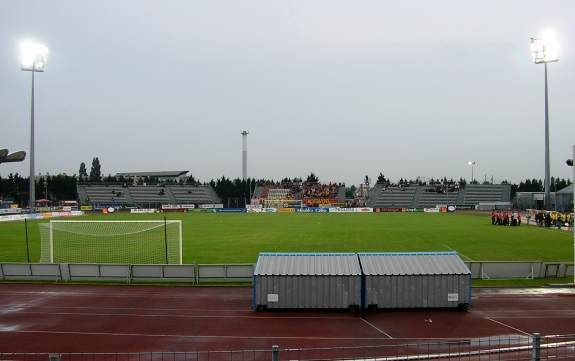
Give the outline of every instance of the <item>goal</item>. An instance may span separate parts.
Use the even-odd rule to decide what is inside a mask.
[[[140,221],[93,221],[53,220],[48,223],[40,224],[41,246],[41,263],[101,263],[124,264],[182,264],[182,232],[181,221],[177,220],[156,221],[152,220]]]

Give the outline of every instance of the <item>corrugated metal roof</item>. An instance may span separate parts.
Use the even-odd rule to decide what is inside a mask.
[[[411,253],[358,253],[364,275],[452,275],[471,274],[469,269],[455,252],[415,252]]]
[[[126,172],[116,173],[115,177],[121,177],[119,176],[128,177],[178,177],[187,173],[189,172],[187,171],[160,171],[158,172]]]
[[[254,275],[290,275],[294,276],[305,275],[315,275],[319,276],[328,275],[361,275],[361,270],[358,258],[355,253],[260,253],[254,273]]]

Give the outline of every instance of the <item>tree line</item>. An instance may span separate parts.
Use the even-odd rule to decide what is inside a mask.
[[[101,164],[98,157],[93,157],[89,174],[85,162],[80,163],[78,175],[68,175],[64,173],[56,175],[42,175],[36,178],[36,199],[46,198],[53,201],[74,200],[78,198],[77,185],[84,183],[117,183],[128,184],[130,180],[123,178],[117,178],[111,175],[103,176],[101,170]],[[245,180],[238,178],[232,179],[224,176],[220,178],[203,183],[191,175],[184,180],[185,184],[200,185],[211,185],[226,207],[244,207],[252,197],[257,185],[275,185],[299,183],[303,182],[303,178],[284,178],[278,181],[269,179],[261,179],[249,178]],[[29,188],[29,179],[16,173],[0,178],[0,199],[8,200],[21,205],[27,204]],[[452,179],[442,178],[424,180],[420,178],[412,179],[402,178],[394,184],[380,172],[376,183],[387,185],[396,184],[404,186],[416,184],[450,184],[456,182]],[[537,179],[526,179],[517,184],[512,184],[506,181],[501,182],[505,184],[511,184],[511,197],[513,198],[517,192],[544,192],[543,180]],[[569,179],[551,177],[551,191],[555,192],[572,183]],[[138,184],[156,184],[158,180],[153,177],[144,177],[139,179]],[[319,183],[319,178],[312,172],[304,180],[308,183]],[[351,198],[356,187],[353,185],[347,189],[346,195]],[[466,179],[461,178],[457,181],[463,188],[466,183]]]

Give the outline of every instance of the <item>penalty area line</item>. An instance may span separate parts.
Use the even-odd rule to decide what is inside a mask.
[[[452,251],[457,252],[457,253],[468,261],[471,262],[475,262],[474,260],[467,256],[455,249],[451,247],[446,244],[442,244],[443,246]]]

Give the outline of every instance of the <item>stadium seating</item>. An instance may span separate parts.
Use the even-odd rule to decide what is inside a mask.
[[[274,188],[268,190],[268,194],[267,199],[272,199],[270,200],[279,199],[286,199],[292,197],[291,192],[289,189],[280,189]]]
[[[466,187],[463,202],[464,205],[476,205],[482,202],[510,202],[510,185],[499,184],[487,185],[469,185]]]
[[[414,200],[415,202],[415,195],[417,190],[417,186],[409,186],[404,188],[396,187],[391,187],[385,188],[381,187],[379,193],[374,195],[376,197],[372,202],[368,203],[370,207],[381,208],[410,208],[415,207]]]
[[[456,205],[458,200],[459,192],[455,192],[441,193],[424,191],[419,193],[416,203],[416,208],[434,207],[439,204]]]
[[[221,203],[221,201],[213,189],[209,186],[179,185],[153,186],[124,186],[116,184],[114,185],[78,185],[78,193],[81,204],[89,204],[95,206],[120,206],[125,207],[129,206],[150,207],[158,207],[164,204],[214,204]]]
[[[457,192],[439,193],[430,190],[428,186],[411,185],[403,188],[395,187],[383,187],[382,185],[376,184],[370,191],[367,206],[378,208],[420,208],[433,207],[439,204],[443,204],[463,206],[475,206],[483,202],[510,202],[510,186],[505,184],[467,185],[467,187]]]
[[[210,193],[211,187],[190,186],[186,185],[180,186],[177,185],[173,186],[169,186],[165,187],[172,193],[176,203],[181,204],[205,204],[214,203],[213,198],[213,194]],[[219,199],[218,201],[215,203],[219,203]]]
[[[118,185],[94,185],[96,186],[84,187],[82,188],[82,192],[78,191],[81,199],[83,194],[87,199],[82,203],[97,205],[126,206],[134,202],[126,188]]]

